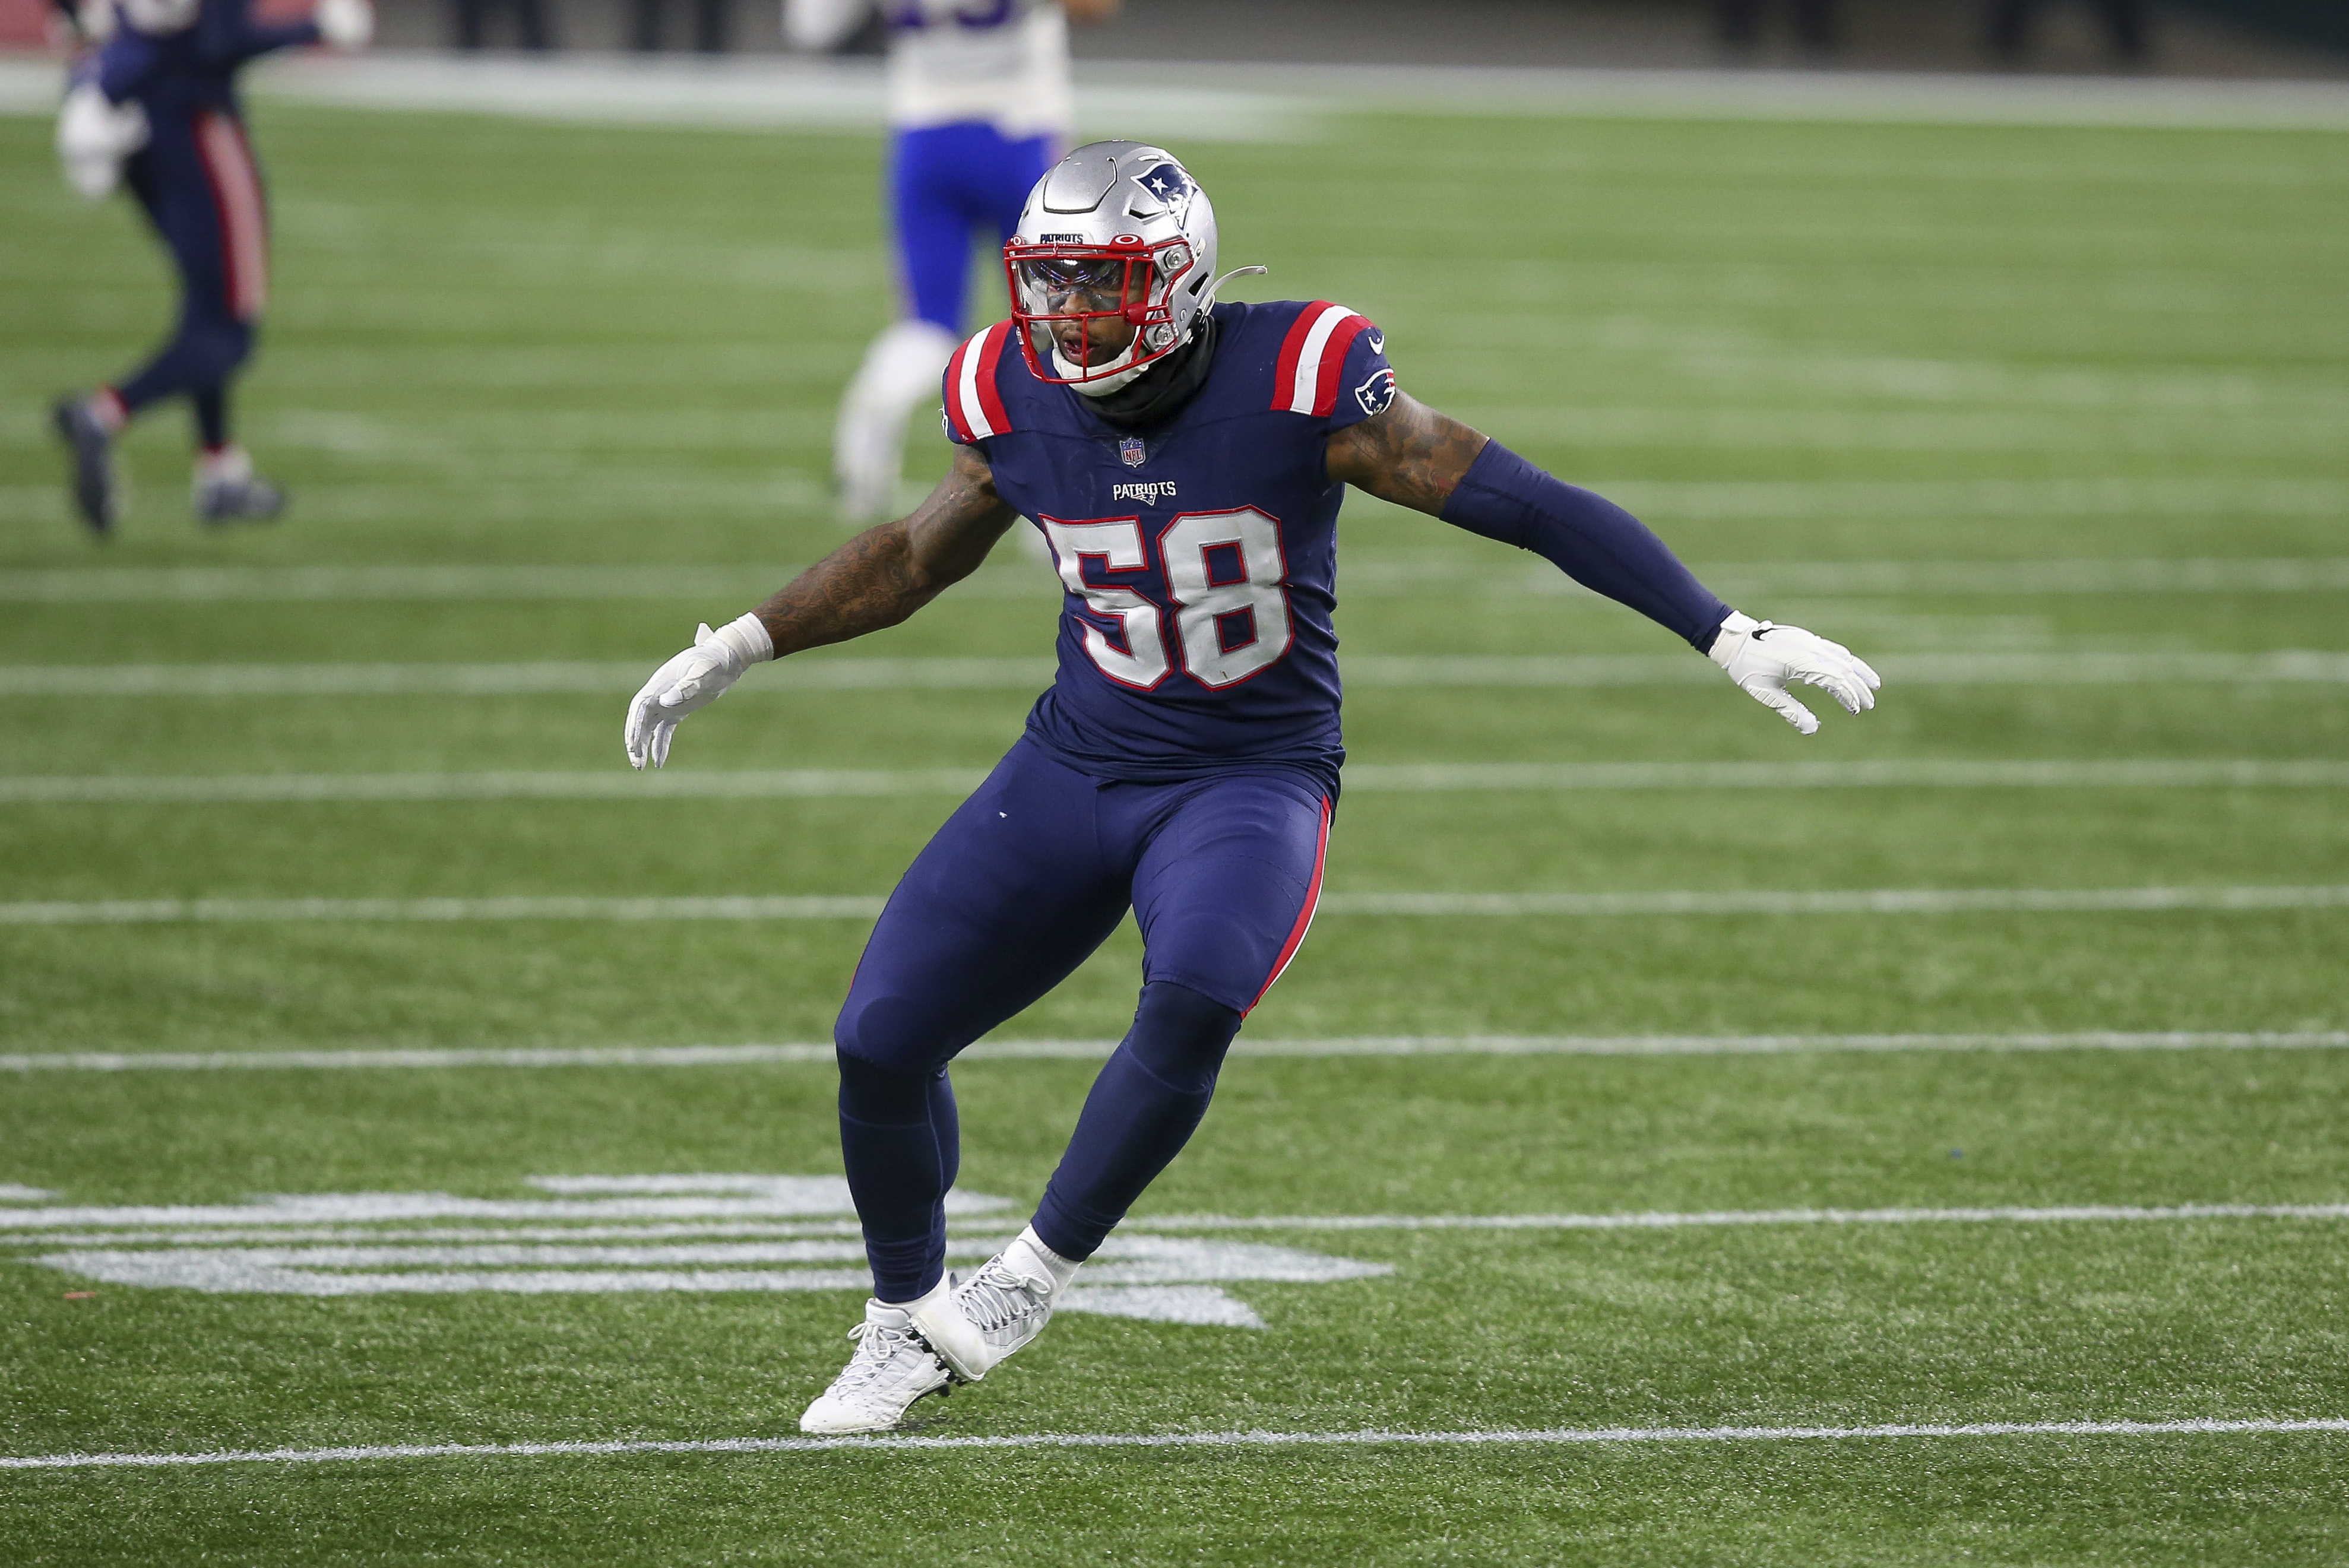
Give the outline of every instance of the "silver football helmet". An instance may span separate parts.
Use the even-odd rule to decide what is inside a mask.
[[[1036,376],[1099,397],[1123,386],[1186,340],[1200,312],[1212,304],[1218,234],[1212,203],[1180,162],[1162,147],[1113,139],[1081,146],[1046,174],[1031,191],[1004,253],[1014,317],[1023,352]],[[1097,323],[1121,323],[1130,329],[1102,328]]]

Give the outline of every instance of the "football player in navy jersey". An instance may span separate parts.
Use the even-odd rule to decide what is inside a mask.
[[[229,388],[233,375],[250,356],[267,294],[267,215],[261,181],[234,90],[237,73],[254,58],[280,48],[324,42],[341,50],[365,47],[375,28],[371,0],[317,0],[310,20],[261,24],[250,16],[251,0],[109,0],[119,20],[102,47],[78,65],[58,120],[57,146],[70,181],[94,200],[126,182],[168,250],[181,276],[181,315],[172,336],[133,376],[55,405],[52,423],[71,453],[73,499],[84,522],[101,539],[109,534],[120,510],[112,445],[132,418],[155,402],[184,394],[193,405],[198,438],[191,498],[198,519],[211,524],[275,516],[283,493],[254,473],[250,458],[230,435]]]
[[[843,1153],[875,1282],[848,1367],[802,1418],[809,1432],[885,1430],[922,1395],[983,1375],[1040,1331],[1079,1269],[1199,1124],[1230,1041],[1299,947],[1313,914],[1342,758],[1335,631],[1335,525],[1346,484],[1548,558],[1578,581],[1666,624],[1806,735],[1817,721],[1785,688],[1810,683],[1856,714],[1872,706],[1877,676],[1838,644],[1732,612],[1634,518],[1400,392],[1375,325],[1335,304],[1215,304],[1216,227],[1208,198],[1165,150],[1115,140],[1080,148],[1037,182],[1005,253],[1015,315],[963,343],[943,377],[952,469],[914,514],[860,534],[760,606],[667,662],[633,700],[625,730],[632,764],[660,766],[679,720],[720,695],[753,664],[898,624],[972,570],[1022,516],[1046,536],[1064,589],[1057,679],[1034,706],[1024,736],[917,857],[879,917],[835,1027]],[[957,1171],[957,1123],[947,1066],[958,1051],[1048,992],[1104,941],[1131,908],[1144,938],[1143,984],[1132,1026],[1092,1086],[1063,1159],[1022,1235],[966,1279],[945,1274],[944,1199]]]

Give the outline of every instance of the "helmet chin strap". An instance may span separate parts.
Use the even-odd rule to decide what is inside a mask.
[[[1091,397],[1103,397],[1131,384],[1149,367],[1149,364],[1135,366],[1129,364],[1140,341],[1140,334],[1101,368],[1111,372],[1083,379],[1088,370],[1066,358],[1055,338],[1051,351],[1055,368],[1067,377],[1073,390]],[[1211,282],[1202,294],[1192,321],[1212,309],[1218,288],[1232,277],[1247,274],[1269,274],[1268,266],[1251,265],[1232,270]],[[1193,332],[1186,326],[1184,341],[1188,341]]]
[[[1105,397],[1130,384],[1149,367],[1148,364],[1136,366],[1130,363],[1141,340],[1138,331],[1134,339],[1102,367],[1081,366],[1067,358],[1055,339],[1051,349],[1055,368],[1068,379],[1072,390],[1091,397]],[[1090,369],[1095,372],[1110,366],[1123,366],[1104,375],[1096,373],[1085,379]]]

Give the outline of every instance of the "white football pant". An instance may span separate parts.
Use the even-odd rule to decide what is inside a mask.
[[[913,318],[894,323],[873,341],[842,400],[835,433],[834,467],[843,520],[860,525],[897,516],[896,497],[907,418],[919,405],[938,400],[941,376],[958,341],[934,323]]]

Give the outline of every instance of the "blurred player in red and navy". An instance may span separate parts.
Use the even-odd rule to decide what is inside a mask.
[[[963,343],[942,378],[954,467],[916,513],[864,532],[766,603],[665,664],[630,706],[626,745],[637,768],[662,762],[677,724],[761,661],[897,624],[973,569],[1021,515],[1047,540],[1064,591],[1057,680],[1032,708],[1025,735],[916,860],[880,915],[836,1025],[843,1157],[876,1283],[850,1365],[802,1418],[809,1432],[883,1430],[952,1377],[975,1380],[1040,1331],[1074,1274],[1197,1127],[1240,1024],[1299,949],[1314,912],[1343,755],[1336,632],[1337,521],[1346,485],[1535,552],[1672,630],[1806,734],[1818,722],[1785,687],[1807,681],[1855,713],[1873,705],[1874,673],[1837,644],[1733,613],[1633,517],[1402,393],[1375,325],[1329,301],[1216,304],[1216,220],[1206,195],[1169,152],[1130,141],[1081,147],[1036,184],[1006,253],[1015,315]],[[1144,940],[1143,985],[1130,1030],[1098,1078],[1028,1230],[962,1280],[945,1274],[944,1199],[957,1174],[959,1131],[947,1066],[959,1051],[1058,985],[1132,911]]]
[[[94,200],[126,183],[172,257],[181,285],[181,314],[172,337],[132,376],[56,405],[54,425],[73,452],[73,499],[83,520],[101,537],[112,530],[120,508],[111,443],[131,418],[152,403],[184,394],[192,404],[199,439],[191,496],[197,517],[209,524],[273,517],[284,504],[281,491],[254,473],[250,457],[231,438],[228,401],[231,378],[251,355],[268,286],[266,201],[235,97],[236,73],[252,59],[279,48],[324,42],[339,48],[363,48],[374,32],[371,0],[319,0],[311,20],[259,24],[249,14],[250,0],[115,0],[112,36],[78,64],[58,122],[57,147],[70,181]]]

